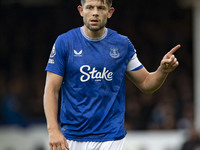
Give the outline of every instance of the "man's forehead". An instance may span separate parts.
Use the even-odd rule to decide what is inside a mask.
[[[88,4],[96,3],[101,4],[105,4],[106,6],[106,0],[86,0],[85,2],[86,6]]]

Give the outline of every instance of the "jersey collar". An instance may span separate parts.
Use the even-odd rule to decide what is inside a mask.
[[[98,38],[91,38],[86,35],[83,30],[83,25],[80,29],[80,30],[82,34],[87,40],[92,41],[98,41],[102,40],[106,37],[108,32],[107,28],[105,28],[105,32],[102,37]]]

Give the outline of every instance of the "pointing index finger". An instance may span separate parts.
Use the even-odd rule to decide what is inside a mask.
[[[174,53],[182,46],[180,44],[176,46],[169,51],[168,54],[172,55]]]

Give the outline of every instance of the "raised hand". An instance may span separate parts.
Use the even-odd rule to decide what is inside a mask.
[[[161,61],[161,62],[160,66],[164,73],[169,73],[173,71],[179,64],[178,60],[177,59],[174,54],[181,46],[182,45],[178,45],[173,48],[165,55]]]

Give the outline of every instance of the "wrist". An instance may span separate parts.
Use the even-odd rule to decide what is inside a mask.
[[[48,132],[51,132],[59,130],[59,129],[58,125],[48,125],[47,128]]]
[[[168,71],[161,66],[160,67],[159,65],[158,70],[162,75],[166,76],[170,73]]]

